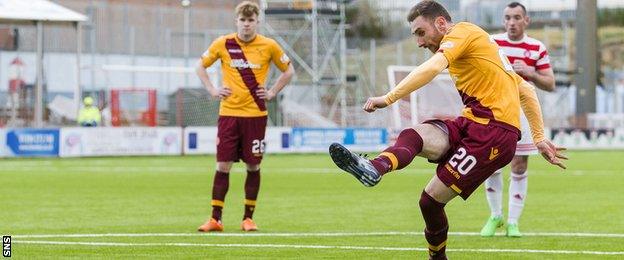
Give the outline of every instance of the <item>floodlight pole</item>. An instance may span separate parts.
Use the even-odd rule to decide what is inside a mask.
[[[342,85],[341,98],[340,102],[341,106],[341,126],[346,127],[347,121],[347,105],[346,100],[347,82],[346,77],[347,79],[346,66],[347,68],[346,51],[346,46],[345,23],[346,19],[345,8],[345,4],[340,2],[340,21],[339,25],[340,41],[340,84]]]
[[[190,31],[190,4],[191,4],[190,0],[186,1],[182,0],[182,5],[184,9],[184,38],[183,36],[184,42],[184,54],[185,66],[189,68],[189,63],[190,41],[189,37]],[[188,87],[189,85],[189,75],[185,73],[184,80],[184,87]]]
[[[577,52],[576,56],[578,72],[576,76],[577,97],[576,108],[576,114],[579,115],[596,112],[596,93],[598,64],[597,45],[597,0],[577,0],[576,33],[576,46]]]
[[[319,102],[317,101],[321,99],[318,96],[318,91],[320,78],[321,74],[318,70],[318,12],[317,7],[318,9],[318,4],[316,0],[312,0],[312,11],[311,15],[312,27],[312,47],[311,45],[312,53],[312,72],[313,70],[312,78],[312,82],[313,94],[314,102]]]
[[[36,58],[36,85],[35,96],[34,119],[34,127],[43,127],[43,21],[36,21],[37,33]]]
[[[74,90],[74,112],[77,120],[80,107],[81,95],[81,75],[80,77],[81,71],[81,59],[80,59],[82,48],[82,28],[80,22],[75,22],[74,25],[76,28],[76,35],[77,33],[76,40],[76,74],[75,72],[76,80],[76,84]]]

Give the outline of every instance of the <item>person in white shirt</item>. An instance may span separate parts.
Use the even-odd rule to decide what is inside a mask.
[[[508,4],[504,10],[504,24],[506,32],[501,34],[491,35],[499,46],[503,53],[509,60],[515,72],[521,76],[528,82],[545,91],[554,91],[555,87],[554,73],[551,67],[547,50],[543,43],[526,35],[525,30],[530,21],[524,6],[516,1]],[[517,145],[515,155],[511,162],[511,174],[509,190],[509,208],[506,231],[506,235],[510,237],[522,237],[518,227],[518,220],[523,210],[527,192],[528,181],[527,177],[528,155],[538,154],[538,150],[534,145],[530,132],[529,125],[525,115],[521,112],[521,139]],[[486,196],[491,210],[491,215],[481,231],[481,236],[494,236],[496,229],[503,226],[502,201],[503,193],[503,181],[502,168],[490,176],[485,183]]]

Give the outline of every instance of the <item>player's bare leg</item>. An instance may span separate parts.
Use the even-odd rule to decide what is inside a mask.
[[[509,206],[507,226],[507,230],[506,235],[510,237],[521,237],[522,235],[518,226],[518,221],[522,213],[527,194],[528,182],[528,175],[527,171],[528,161],[528,156],[523,155],[521,156],[514,156],[511,163],[511,167],[512,169],[510,177],[509,196]]]
[[[224,199],[229,187],[229,173],[231,169],[233,162],[229,161],[230,162],[217,162],[217,167],[213,181],[212,198],[211,204],[213,209],[211,218],[198,228],[198,231],[203,232],[223,231],[223,225],[221,220],[222,214],[222,210],[224,206]]]
[[[252,219],[256,206],[256,202],[259,191],[260,185],[260,164],[250,164],[246,164],[247,170],[247,174],[245,184],[245,190],[244,213],[243,220],[241,224],[241,229],[244,231],[255,231],[258,229],[256,224]]]

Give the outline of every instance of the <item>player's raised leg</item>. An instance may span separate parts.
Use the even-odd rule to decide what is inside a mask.
[[[337,143],[332,143],[329,148],[329,154],[336,165],[341,169],[351,174],[352,175],[365,186],[370,187],[375,186],[381,179],[381,174],[377,171],[369,160],[363,156],[357,154],[350,151],[345,147]]]
[[[402,169],[411,163],[411,162],[417,155],[434,160],[440,157],[448,148],[448,137],[446,133],[437,126],[428,123],[419,125],[414,128],[404,129],[399,135],[394,145],[387,148],[375,158],[370,160],[363,157],[350,151],[342,145],[335,143],[330,146],[329,152],[332,159],[338,167],[354,176],[359,181],[366,186],[370,187],[375,185],[381,180],[381,176],[394,170]]]

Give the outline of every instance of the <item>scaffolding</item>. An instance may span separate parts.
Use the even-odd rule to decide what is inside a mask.
[[[277,41],[284,49],[294,63],[297,72],[294,84],[312,86],[308,88],[302,88],[303,93],[298,96],[306,100],[294,100],[300,104],[304,103],[314,111],[320,111],[324,108],[329,107],[329,114],[328,118],[332,118],[339,106],[340,110],[340,125],[346,125],[347,112],[346,108],[347,66],[346,62],[347,56],[345,30],[346,25],[345,8],[350,1],[337,0],[261,0],[262,9],[261,20],[266,34]],[[336,97],[328,100],[324,96]]]

